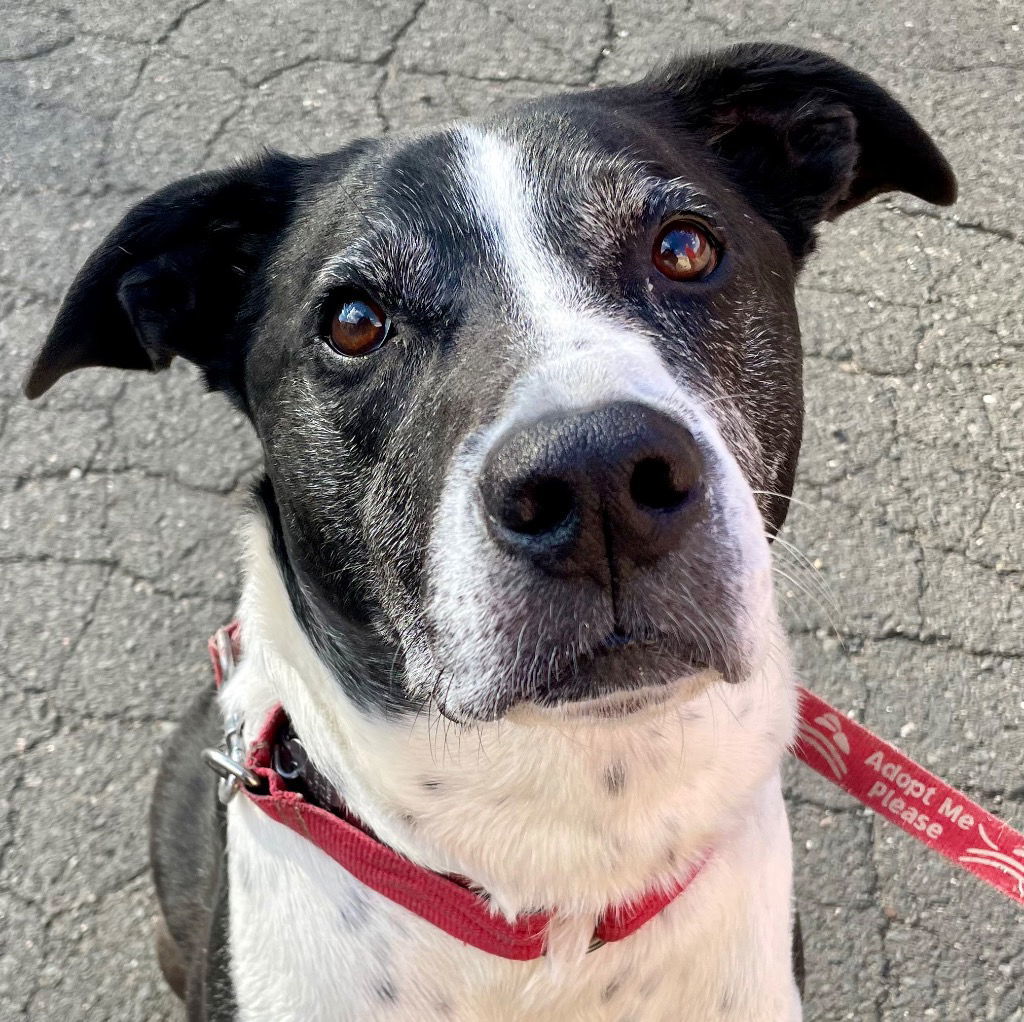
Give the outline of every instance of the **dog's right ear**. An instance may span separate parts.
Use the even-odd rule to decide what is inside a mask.
[[[165,187],[133,208],[89,258],[68,291],[49,335],[25,379],[24,390],[29,399],[41,396],[64,374],[90,365],[156,371],[167,367],[176,355],[198,364],[211,388],[224,390],[243,403],[239,319],[242,306],[251,304],[254,278],[290,217],[301,161],[275,152],[229,170],[202,173]]]
[[[954,173],[937,146],[904,106],[872,79],[828,55],[781,44],[744,43],[679,61],[651,75],[632,89],[668,136],[681,127],[719,157],[721,167],[760,212],[779,231],[799,261],[813,248],[816,225],[834,218],[879,194],[900,190],[935,204],[948,205],[956,199],[957,185]]]

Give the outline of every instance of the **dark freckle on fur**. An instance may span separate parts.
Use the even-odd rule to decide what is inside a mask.
[[[347,928],[356,929],[364,925],[370,915],[370,904],[367,896],[360,891],[355,890],[350,893],[348,900],[339,905],[338,912],[341,921]]]
[[[411,829],[417,827],[417,821],[416,817],[409,813],[403,813],[400,818],[403,823]]]
[[[669,849],[666,858],[667,865],[671,868],[674,868],[677,864],[677,857],[675,852],[673,849]]]
[[[614,997],[620,986],[621,979],[616,978],[606,985],[601,992],[600,998],[603,1003],[607,1003]]]
[[[424,790],[431,791],[437,791],[443,786],[443,782],[439,779],[435,778],[426,778],[421,781],[421,785]]]
[[[606,789],[611,795],[616,796],[621,794],[624,788],[626,779],[626,772],[624,764],[620,762],[616,762],[607,767],[604,772],[604,782]]]
[[[398,995],[394,985],[390,979],[385,979],[376,986],[375,991],[380,1000],[387,1003],[396,1003],[398,999]]]
[[[640,996],[645,999],[649,999],[657,989],[660,984],[660,978],[656,976],[652,976],[645,980],[640,986],[638,991]]]
[[[451,1004],[446,1000],[442,999],[435,1002],[435,1012],[444,1017],[451,1017],[453,1013],[453,1009]]]

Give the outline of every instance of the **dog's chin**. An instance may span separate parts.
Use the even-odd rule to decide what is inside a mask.
[[[533,700],[518,702],[505,715],[505,719],[515,724],[557,726],[568,723],[591,724],[611,724],[636,721],[662,714],[671,708],[694,698],[722,677],[719,672],[708,669],[695,669],[666,682],[662,682],[572,699],[538,701]]]
[[[740,665],[713,662],[692,650],[682,650],[655,643],[612,642],[604,643],[593,653],[551,673],[525,690],[501,715],[515,723],[540,723],[617,721],[660,712],[673,705],[694,698],[715,682],[734,679]]]

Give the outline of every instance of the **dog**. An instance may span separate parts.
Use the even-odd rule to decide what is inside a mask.
[[[358,140],[330,154],[298,158],[274,152],[170,185],[132,209],[80,270],[25,384],[29,398],[86,365],[157,371],[185,357],[250,419],[266,459],[245,520],[239,658],[220,691],[200,692],[165,753],[152,808],[152,863],[163,916],[158,943],[161,966],[194,1020],[597,1020],[782,1022],[802,1017],[792,961],[791,851],[779,764],[795,732],[796,688],[771,586],[770,543],[786,518],[802,432],[801,351],[793,288],[819,225],[881,193],[901,190],[938,205],[954,202],[957,183],[945,158],[907,110],[871,79],[822,54],[773,44],[745,44],[681,59],[636,83],[535,99],[491,118],[412,135]],[[518,959],[485,949],[398,890],[344,868],[305,822],[343,827],[391,869],[460,906],[498,941],[539,917],[541,951]],[[222,745],[228,720],[229,775],[222,809],[201,750]],[[291,826],[261,809],[257,787],[266,781],[292,809]],[[241,764],[240,743],[271,756],[262,780]],[[638,924],[635,905],[657,904]]]

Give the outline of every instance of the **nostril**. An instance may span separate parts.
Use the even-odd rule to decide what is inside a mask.
[[[569,519],[575,507],[574,493],[566,481],[555,478],[543,478],[538,480],[526,482],[517,488],[504,509],[503,519],[506,526],[517,533],[534,536],[551,532],[557,529]]]
[[[662,457],[653,457],[640,460],[634,467],[630,482],[630,494],[635,504],[648,510],[665,511],[676,511],[688,501],[690,489],[681,489],[675,484],[671,465]]]

